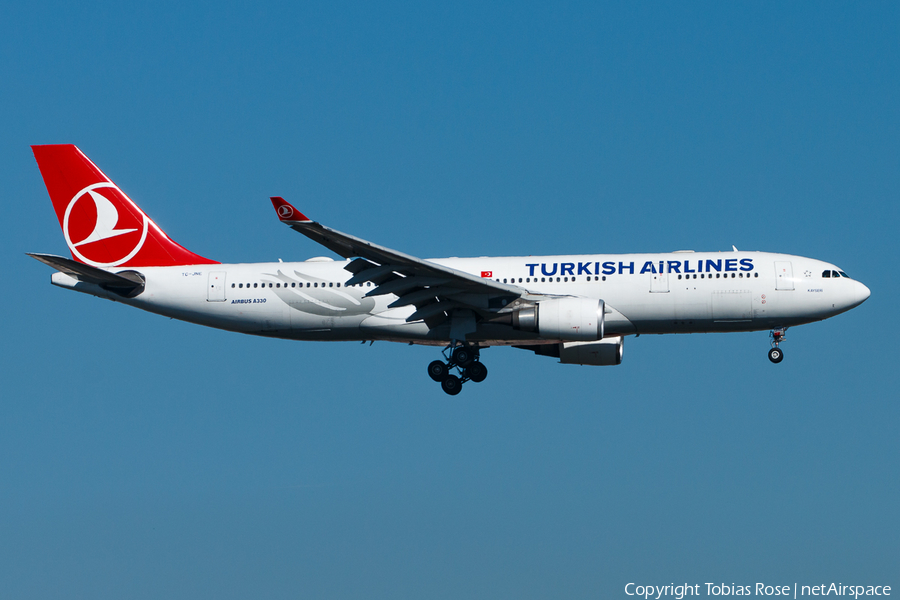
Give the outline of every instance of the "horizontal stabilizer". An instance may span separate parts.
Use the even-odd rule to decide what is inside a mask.
[[[113,273],[69,259],[55,255],[35,253],[25,253],[37,260],[63,273],[81,281],[97,285],[106,290],[128,298],[137,296],[144,290],[145,282],[143,276],[135,271],[126,271],[119,273]]]

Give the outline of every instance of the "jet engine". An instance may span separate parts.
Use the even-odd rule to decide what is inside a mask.
[[[523,331],[538,333],[544,339],[557,339],[563,341],[592,341],[601,340],[604,335],[604,300],[581,298],[557,298],[538,302],[535,306],[517,311],[512,314],[513,328]]]
[[[559,353],[560,363],[599,366],[611,366],[620,364],[623,356],[624,336],[609,338],[594,342],[564,342],[559,345]]]

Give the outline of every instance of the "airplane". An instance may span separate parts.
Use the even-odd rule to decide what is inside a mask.
[[[465,382],[483,382],[488,374],[480,350],[493,346],[510,346],[557,359],[563,364],[606,366],[622,363],[625,335],[770,331],[769,359],[775,364],[783,360],[782,342],[789,327],[823,320],[858,306],[868,298],[871,290],[831,263],[805,257],[756,251],[696,252],[421,259],[336,230],[310,219],[281,197],[270,198],[279,220],[342,258],[316,257],[300,262],[223,264],[200,256],[177,244],[75,145],[31,146],[73,258],[37,253],[27,254],[57,270],[50,279],[53,285],[107,299],[180,320],[239,333],[304,341],[389,341],[442,347],[443,359],[430,362],[426,372],[448,394],[457,395]]]

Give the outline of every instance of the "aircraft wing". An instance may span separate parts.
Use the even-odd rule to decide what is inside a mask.
[[[429,327],[434,327],[459,310],[471,310],[485,317],[501,311],[527,293],[525,289],[512,285],[503,284],[488,278],[482,278],[381,246],[325,226],[308,218],[281,197],[271,197],[281,222],[346,259],[355,258],[344,268],[354,274],[346,285],[353,285],[371,281],[375,286],[366,296],[396,294],[400,298],[391,304],[391,308],[413,305],[417,308],[407,321],[424,320]]]

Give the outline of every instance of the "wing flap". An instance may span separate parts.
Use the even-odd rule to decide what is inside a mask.
[[[400,277],[380,285],[377,288],[366,294],[367,297],[391,294],[401,295],[415,289],[440,286],[450,283],[452,279],[448,277],[438,278],[425,276],[411,275],[413,276]]]
[[[376,266],[357,272],[351,279],[347,281],[346,285],[350,286],[369,281],[379,283],[379,280],[383,280],[388,276],[393,274],[395,269],[394,265],[385,265],[383,266]],[[389,279],[394,279],[394,277],[387,277]]]
[[[378,267],[378,265],[370,261],[363,258],[357,258],[344,267],[344,269],[354,274],[357,274],[365,270],[373,268]]]
[[[387,306],[390,308],[394,308],[411,305],[419,306],[424,302],[441,297],[451,297],[462,290],[447,286],[436,286],[434,287],[428,287],[404,294],[395,301]]]
[[[446,301],[438,301],[426,305],[412,313],[405,321],[410,322],[420,320],[425,320],[443,313],[448,313],[452,310],[465,307],[459,303],[445,300]]]

